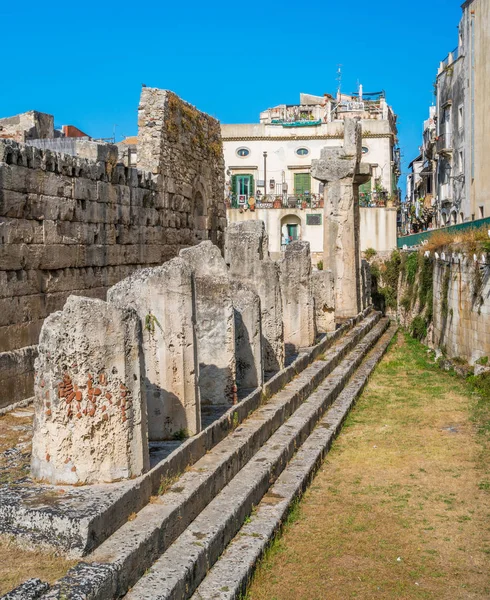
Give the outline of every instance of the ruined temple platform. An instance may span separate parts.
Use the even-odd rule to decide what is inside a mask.
[[[16,427],[14,419],[20,418],[22,430],[10,429],[10,436],[18,440],[17,445],[11,444],[11,449],[5,449],[6,454],[22,455],[21,466],[14,469],[5,468],[4,483],[0,488],[0,533],[13,534],[36,545],[55,548],[71,557],[82,557],[94,550],[150,502],[202,457],[224,439],[267,399],[280,390],[368,314],[368,309],[356,318],[346,322],[333,333],[323,337],[316,346],[302,351],[288,362],[288,366],[269,378],[262,388],[258,388],[233,406],[204,406],[202,412],[203,430],[197,435],[182,441],[150,442],[150,470],[142,476],[126,481],[109,484],[98,484],[85,486],[53,485],[34,482],[29,477],[30,450],[29,443],[32,430],[32,410],[28,408],[17,410],[0,418]],[[205,480],[202,487],[210,487],[205,496],[215,493]],[[13,414],[23,415],[16,418]]]

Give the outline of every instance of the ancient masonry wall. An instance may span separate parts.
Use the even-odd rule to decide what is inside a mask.
[[[432,339],[427,340],[434,346],[443,349],[449,357],[460,357],[472,364],[481,357],[490,356],[490,268],[487,264],[474,261],[473,256],[454,262],[445,261],[440,259],[434,261],[433,272],[433,326]]]
[[[0,139],[0,409],[33,395],[33,367],[39,335],[44,320],[50,313],[62,309],[69,294],[105,299],[107,289],[128,276],[138,268],[160,265],[200,239],[211,239],[221,247],[226,220],[223,199],[223,161],[218,122],[185,103],[172,93],[144,88],[138,115],[139,121],[138,165],[151,172],[117,165],[117,156],[109,154],[105,160],[93,160],[56,153]]]

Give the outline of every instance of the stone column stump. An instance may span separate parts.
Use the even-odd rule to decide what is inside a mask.
[[[195,279],[196,301],[196,328],[199,370],[199,385],[202,405],[231,405],[236,399],[235,327],[234,315],[228,269],[219,249],[210,241],[204,241],[198,245],[180,251],[180,257],[192,271]]]
[[[143,335],[144,379],[142,389],[148,405],[149,439],[153,441],[171,439],[178,435],[194,435],[201,430],[200,402],[197,381],[198,374],[197,347],[195,333],[195,305],[193,276],[190,267],[180,258],[175,258],[158,267],[141,269],[108,290],[108,302],[117,306],[133,308],[139,316]]]
[[[130,310],[122,310],[101,300],[70,296],[63,310],[51,314],[45,321],[41,330],[35,380],[35,413],[31,469],[33,478],[55,484],[91,484],[115,481],[139,476],[149,468],[146,406],[141,394],[141,329],[137,314]]]
[[[315,311],[317,331],[321,333],[327,333],[335,330],[335,291],[333,273],[329,270],[323,270],[312,272],[312,280],[313,292],[315,303]]]
[[[284,334],[285,350],[288,355],[296,353],[301,348],[308,347],[314,344],[316,335],[314,301],[312,282],[312,268],[309,242],[301,241],[295,241],[286,246],[284,257],[280,263],[282,304],[283,310]]]
[[[244,394],[252,391],[263,384],[262,339],[260,298],[252,289],[238,282],[232,282],[232,296],[235,321],[235,340],[236,376],[238,391]]]
[[[262,321],[262,348],[264,367],[265,372],[276,372],[283,368],[285,355],[284,346],[283,317],[279,265],[271,260],[268,249],[268,240],[265,228],[265,224],[261,221],[246,221],[229,225],[225,233],[225,259],[230,268],[230,274],[234,280],[238,280],[249,286],[260,297]]]

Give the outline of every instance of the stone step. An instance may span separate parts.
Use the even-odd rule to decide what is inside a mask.
[[[357,345],[283,425],[277,430],[225,488],[215,497],[168,550],[162,555],[126,596],[126,600],[180,600],[189,598],[228,544],[238,531],[252,510],[261,500],[273,481],[277,479],[298,448],[303,444],[327,409],[338,396],[364,358],[389,325],[389,319],[382,319]]]
[[[244,596],[256,565],[266,549],[279,531],[293,502],[299,498],[306,489],[323,460],[349,411],[361,393],[375,367],[381,359],[397,330],[396,324],[392,324],[364,360],[349,383],[335,401],[330,409],[320,421],[318,425],[281,474],[236,536],[208,573],[190,600],[233,600]]]
[[[317,345],[306,349],[287,367],[277,373],[261,387],[255,390],[198,434],[178,444],[177,448],[170,452],[155,452],[151,455],[154,465],[152,469],[136,479],[118,483],[66,488],[70,491],[60,498],[55,486],[40,483],[11,486],[0,486],[0,533],[27,538],[29,543],[53,546],[72,557],[86,556],[128,521],[129,517],[143,508],[158,491],[162,479],[170,480],[180,475],[224,439],[267,399],[273,396],[296,377],[317,358],[326,352],[348,332],[372,312],[370,308],[347,321],[334,332],[323,338]]]
[[[44,598],[58,598],[61,590],[69,590],[74,598],[79,590],[90,593],[90,598],[104,600],[124,594],[177,538],[247,463],[268,439],[335,368],[339,363],[372,329],[380,319],[380,313],[372,313],[331,346],[326,360],[317,360],[254,412],[238,427],[183,474],[166,493],[155,498],[136,515],[134,519],[126,523],[87,558],[88,563],[80,563],[52,588]]]

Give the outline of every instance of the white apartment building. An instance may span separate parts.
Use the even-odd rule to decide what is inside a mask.
[[[386,101],[384,93],[363,94],[361,86],[358,94],[348,96],[344,94],[317,96],[301,93],[299,105],[280,105],[262,112],[258,124],[221,124],[226,170],[226,190],[227,214],[229,222],[250,219],[261,219],[266,223],[272,254],[278,254],[286,241],[299,238],[309,241],[315,262],[321,257],[323,250],[323,195],[322,184],[311,177],[311,160],[319,158],[322,147],[341,145],[343,138],[343,120],[347,117],[357,117],[361,119],[363,131],[363,161],[370,163],[372,171],[371,181],[360,187],[361,223],[361,249],[372,247],[379,251],[389,251],[396,247],[396,206],[398,199],[399,153],[397,149],[396,117]]]

